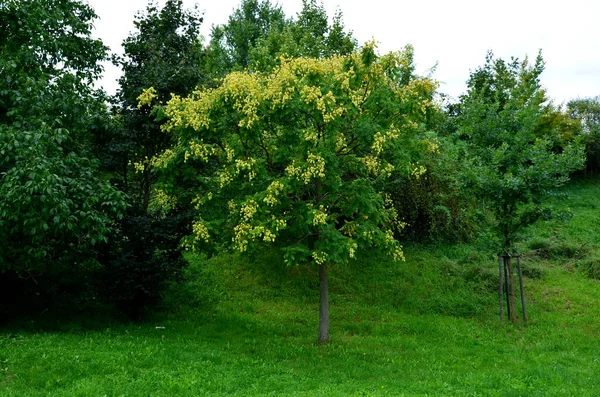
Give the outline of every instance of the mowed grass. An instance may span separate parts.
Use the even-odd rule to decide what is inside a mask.
[[[167,295],[165,311],[138,325],[93,318],[60,324],[23,323],[3,329],[0,335],[0,396],[214,396],[224,395],[322,396],[591,396],[600,395],[600,282],[594,279],[596,262],[600,255],[600,179],[588,179],[569,184],[570,198],[556,200],[556,206],[572,209],[574,215],[566,224],[556,221],[535,226],[521,245],[526,277],[529,323],[501,324],[498,317],[497,260],[483,243],[455,245],[406,245],[406,263],[395,264],[383,258],[366,255],[348,267],[331,269],[331,345],[316,345],[318,322],[318,278],[314,269],[288,269],[281,266],[276,252],[263,252],[251,261],[230,254],[207,260],[196,256],[190,257],[189,281]]]

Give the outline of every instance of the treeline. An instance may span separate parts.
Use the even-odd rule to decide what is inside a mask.
[[[243,0],[225,25],[213,27],[209,42],[203,42],[199,30],[204,18],[196,9],[184,10],[181,0],[167,0],[163,8],[152,3],[134,19],[135,32],[123,41],[124,56],[111,56],[101,41],[90,36],[95,14],[88,4],[75,0],[0,1],[0,310],[3,318],[51,310],[72,313],[99,305],[114,307],[136,319],[158,303],[166,286],[180,281],[185,267],[184,250],[196,250],[211,255],[232,250],[249,253],[266,245],[278,245],[289,266],[312,263],[320,268],[322,321],[327,321],[327,271],[330,265],[343,265],[362,250],[378,250],[402,261],[401,240],[466,240],[484,230],[493,230],[498,251],[510,254],[521,231],[539,219],[554,215],[546,202],[575,170],[597,171],[600,164],[600,98],[576,99],[563,108],[552,103],[539,81],[545,66],[541,54],[532,62],[496,59],[491,52],[467,80],[467,92],[454,102],[447,101],[432,78],[416,74],[412,46],[391,54],[379,54],[374,43],[358,43],[344,25],[341,11],[331,18],[316,0],[304,0],[301,13],[291,18],[270,1]],[[103,71],[99,62],[109,59],[122,69],[118,92],[113,98],[92,87]],[[322,323],[321,342],[328,339],[327,323]]]

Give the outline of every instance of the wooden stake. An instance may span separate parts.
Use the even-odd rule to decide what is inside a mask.
[[[503,296],[503,276],[502,272],[503,264],[503,257],[500,255],[498,255],[499,269],[499,311],[500,321],[503,322],[504,311]]]
[[[527,322],[526,302],[525,298],[523,281],[522,270],[520,260],[520,256],[517,256],[518,269],[518,273],[520,285],[521,300],[523,313],[523,318],[525,325]]]
[[[506,298],[507,308],[507,314],[510,320],[511,316],[511,309],[509,297],[509,283],[507,267],[507,257],[503,255],[504,275],[504,290]]]
[[[514,281],[513,270],[511,260],[511,255],[506,256],[506,260],[508,271],[508,277],[509,275],[508,282],[509,297],[510,313],[510,321],[515,324],[516,320],[516,305],[515,300]]]

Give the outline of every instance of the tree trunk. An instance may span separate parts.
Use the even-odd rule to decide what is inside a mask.
[[[318,340],[319,344],[327,344],[329,341],[329,310],[328,287],[328,268],[327,264],[322,264],[319,268],[320,290],[320,307],[319,330],[319,338]]]
[[[150,172],[151,172],[149,168],[144,168],[143,174],[142,178],[143,178],[142,184],[143,194],[143,212],[147,212],[149,206],[149,202],[151,193],[151,183],[150,179],[151,177]]]

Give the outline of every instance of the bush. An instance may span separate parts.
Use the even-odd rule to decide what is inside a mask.
[[[122,312],[133,319],[141,319],[147,310],[156,307],[168,285],[181,279],[182,271],[187,263],[183,257],[179,244],[182,237],[189,233],[190,215],[185,213],[167,216],[160,216],[143,213],[139,215],[132,210],[121,223],[117,233],[113,238],[102,259],[103,269],[100,275],[100,281],[103,300],[116,306]]]

